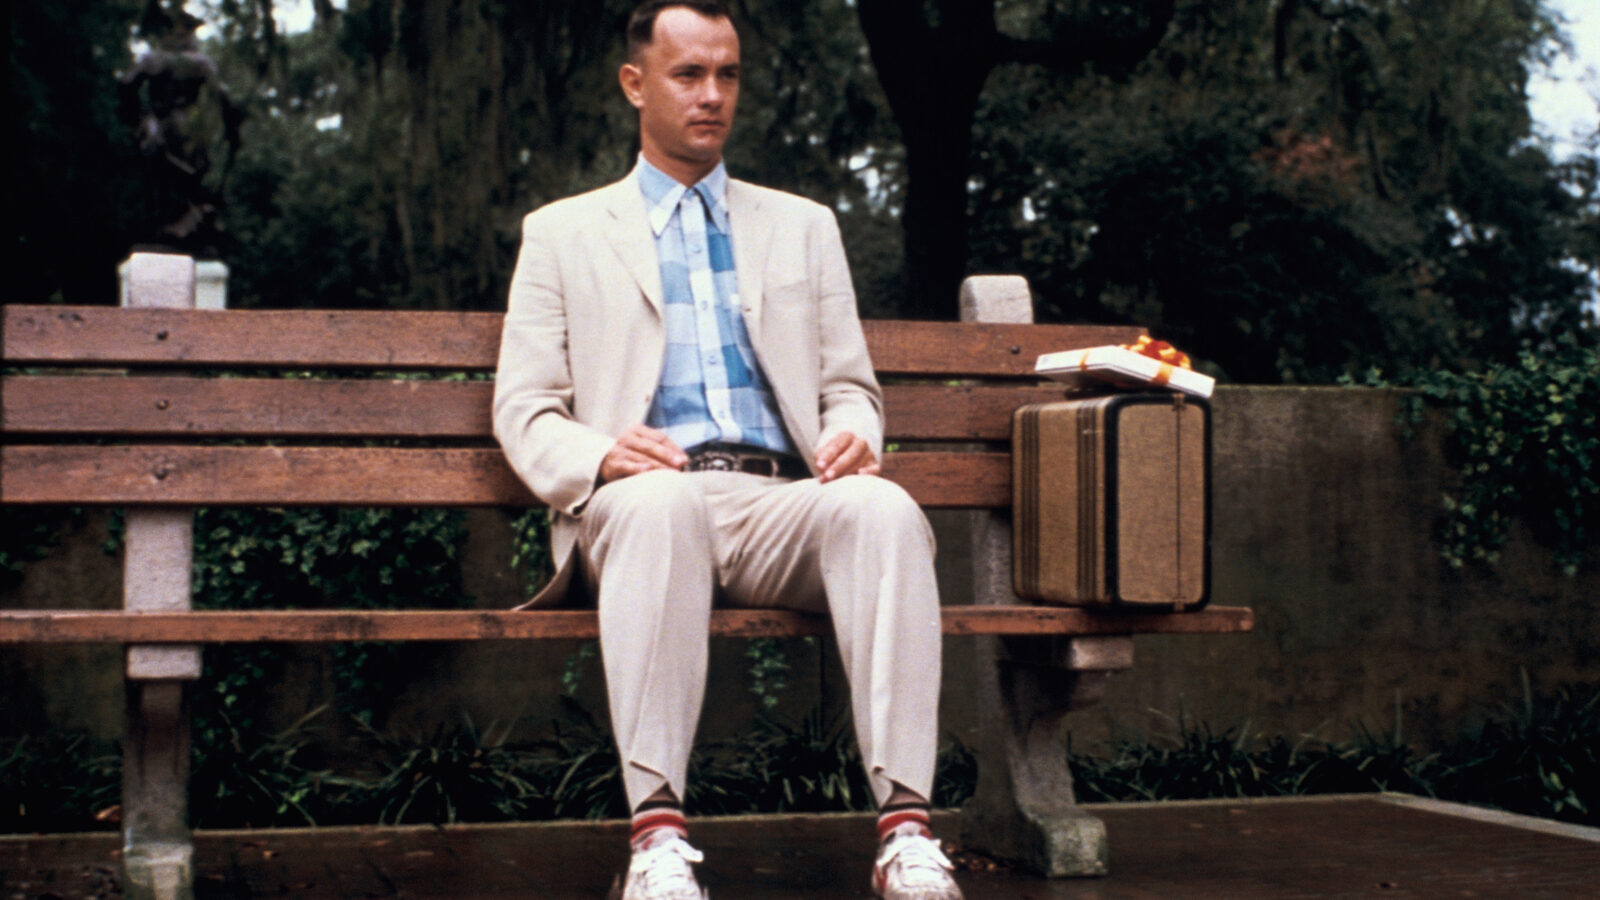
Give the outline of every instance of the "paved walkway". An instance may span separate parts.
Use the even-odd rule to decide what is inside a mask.
[[[1160,898],[1492,897],[1521,898],[1600,897],[1600,831],[1391,795],[1258,801],[1132,804],[1092,806],[1107,822],[1113,846],[1109,878],[1048,882],[958,851],[959,879],[969,900]],[[624,822],[473,826],[204,832],[197,837],[198,899],[216,898],[604,898],[613,875],[624,865]],[[871,817],[860,815],[734,817],[696,820],[693,840],[707,852],[704,880],[717,900],[868,898]],[[0,900],[116,898],[116,837],[111,834],[0,838]],[[941,835],[958,834],[955,813],[936,818]]]

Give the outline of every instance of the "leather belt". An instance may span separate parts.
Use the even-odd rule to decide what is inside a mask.
[[[751,447],[721,443],[707,443],[699,446],[689,454],[689,460],[683,469],[690,472],[705,471],[727,471],[748,473],[768,477],[780,477],[792,479],[808,478],[810,474],[802,460],[796,457]]]

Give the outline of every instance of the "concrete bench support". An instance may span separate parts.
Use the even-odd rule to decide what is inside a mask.
[[[126,703],[122,796],[124,893],[131,900],[190,900],[193,896],[193,842],[187,819],[187,788],[190,765],[189,683],[201,676],[201,649],[195,645],[134,645],[126,648]],[[191,609],[192,509],[134,509],[126,513],[124,555],[124,609],[131,611],[182,611]],[[125,307],[194,308],[196,292],[196,265],[191,257],[168,254],[135,253],[122,268]]]
[[[966,847],[1019,862],[1049,877],[1104,875],[1107,870],[1108,844],[1104,823],[1081,809],[1076,802],[1062,738],[1062,722],[1067,713],[1098,701],[1110,676],[1133,665],[1132,637],[979,637],[975,657],[982,739],[979,749],[979,779],[974,796],[961,808],[962,840]],[[1019,602],[1012,588],[1010,511],[972,512],[973,603],[1001,607]],[[1031,323],[1034,315],[1027,282],[1018,276],[974,276],[962,283],[960,304],[963,322]]]

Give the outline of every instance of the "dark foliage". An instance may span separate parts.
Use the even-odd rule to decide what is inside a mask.
[[[1591,685],[1537,697],[1529,691],[1517,708],[1502,707],[1443,747],[1423,753],[1393,734],[1361,728],[1340,742],[1308,735],[1293,739],[1177,719],[1170,734],[1119,739],[1093,752],[1068,747],[1079,802],[1251,797],[1396,791],[1592,825],[1600,824],[1600,695]],[[361,728],[360,766],[335,773],[321,754],[312,715],[277,735],[236,728],[196,733],[193,820],[209,827],[322,824],[459,822],[618,817],[626,814],[617,756],[607,728],[570,701],[548,738],[510,743],[505,726],[480,730],[465,720],[427,736],[403,737]],[[743,739],[704,747],[692,760],[687,805],[692,814],[870,810],[872,803],[846,719],[816,711],[795,722],[762,715]],[[119,763],[109,749],[79,734],[0,742],[0,830],[65,831],[112,827]],[[939,807],[957,807],[970,796],[977,778],[974,755],[954,742],[941,751],[934,800]]]
[[[1042,319],[1138,322],[1183,345],[1217,373],[1242,382],[1325,382],[1380,362],[1392,373],[1450,363],[1470,370],[1560,338],[1594,343],[1592,299],[1600,208],[1594,145],[1567,161],[1554,161],[1534,137],[1525,94],[1529,77],[1560,48],[1558,24],[1542,6],[1522,1],[1311,4],[1257,0],[830,2],[808,4],[738,1],[746,66],[740,117],[728,155],[735,175],[803,193],[838,210],[864,311],[875,315],[954,316],[953,280],[963,272],[1014,271],[1030,276]],[[247,116],[242,152],[213,179],[225,199],[232,306],[501,308],[526,210],[622,175],[636,152],[633,116],[614,84],[628,0],[580,4],[476,4],[453,0],[321,4],[312,30],[286,35],[266,3],[220,0],[207,48]],[[6,300],[110,302],[129,208],[127,128],[115,117],[115,74],[129,66],[134,0],[22,5],[12,19],[13,188],[18,214],[19,285]]]
[[[0,832],[33,832],[44,833],[90,830],[111,827],[120,797],[120,758],[114,747],[80,732],[52,732],[0,741],[0,799]]]

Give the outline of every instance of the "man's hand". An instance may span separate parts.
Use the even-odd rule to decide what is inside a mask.
[[[866,441],[849,432],[840,432],[816,451],[816,464],[819,471],[818,481],[824,483],[852,474],[875,475],[880,473],[881,467]]]
[[[626,477],[657,469],[681,469],[688,461],[688,455],[665,433],[641,424],[635,424],[623,433],[603,458],[600,467],[600,475],[604,482],[616,481]]]

